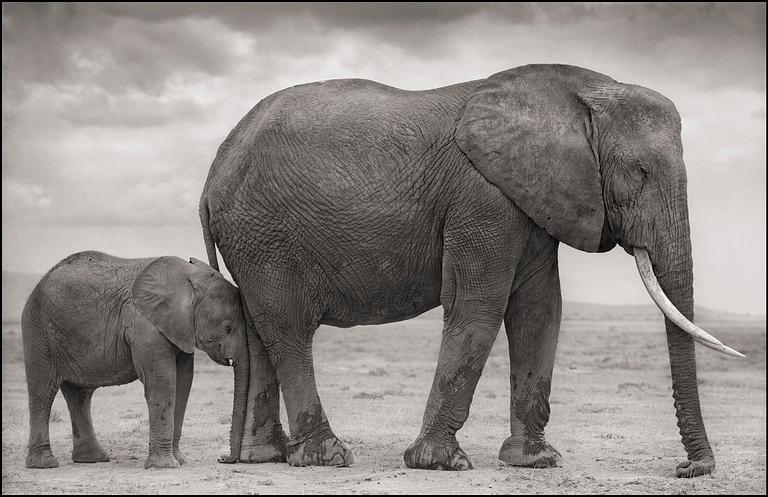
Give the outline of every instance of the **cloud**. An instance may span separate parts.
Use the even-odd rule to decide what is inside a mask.
[[[158,97],[139,93],[123,95],[112,95],[98,87],[91,89],[82,89],[70,98],[62,105],[58,115],[62,120],[76,127],[82,126],[135,127],[151,127],[164,125],[180,120],[197,120],[203,117],[205,108],[190,98]]]
[[[3,181],[2,187],[3,193],[3,215],[9,214],[26,209],[45,209],[51,206],[51,198],[47,196],[43,187],[36,184],[29,184],[11,179]]]
[[[170,78],[197,75],[213,76],[223,74],[230,68],[232,44],[218,22],[210,19],[182,18],[151,25],[134,19],[111,16],[85,4],[19,4],[3,4],[3,85],[14,93],[23,91],[25,83],[51,84],[62,87],[73,84],[97,86],[113,93],[124,93],[136,90],[154,94],[160,93]]]
[[[463,3],[270,3],[248,4],[196,3],[4,3],[2,7],[2,105],[3,221],[28,226],[65,226],[78,229],[97,224],[100,232],[111,226],[197,225],[197,199],[219,144],[244,114],[265,96],[292,85],[331,78],[362,77],[406,89],[427,89],[484,77],[508,68],[530,63],[562,63],[578,65],[656,90],[674,101],[683,119],[683,142],[689,175],[689,198],[695,247],[718,247],[722,232],[748,247],[765,247],[765,4],[559,3]],[[703,271],[722,263],[705,253]],[[733,279],[748,279],[752,275],[733,271]]]

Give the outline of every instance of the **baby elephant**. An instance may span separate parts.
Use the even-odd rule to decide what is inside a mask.
[[[73,434],[72,461],[77,462],[102,462],[110,460],[95,437],[90,414],[92,392],[98,387],[125,384],[140,378],[148,406],[150,431],[149,454],[144,467],[173,467],[186,462],[178,447],[193,374],[194,346],[204,351],[217,363],[235,367],[235,395],[231,441],[234,453],[239,451],[247,398],[249,362],[245,335],[246,325],[238,289],[208,265],[193,258],[188,262],[176,257],[122,259],[98,252],[89,251],[71,255],[52,268],[40,281],[28,299],[22,315],[22,329],[30,413],[30,436],[26,466],[30,468],[49,468],[59,466],[49,444],[49,417],[52,403],[60,387],[69,407]]]

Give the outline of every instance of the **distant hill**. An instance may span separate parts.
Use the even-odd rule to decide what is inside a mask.
[[[608,305],[578,302],[563,302],[563,315],[564,319],[580,320],[599,319],[624,320],[646,320],[662,319],[661,311],[652,303],[637,305]],[[765,319],[765,315],[758,315],[731,313],[700,306],[695,306],[695,321],[727,320],[734,319],[744,320]]]
[[[563,302],[563,319],[578,320],[600,319],[621,320],[648,320],[661,319],[661,313],[652,303],[641,305],[608,305],[578,302]],[[19,322],[27,298],[43,275],[37,274],[2,271],[2,322]],[[765,315],[734,314],[697,306],[695,310],[696,321],[739,319],[755,320],[765,319]],[[442,309],[438,307],[419,316],[420,319],[442,319]]]
[[[14,272],[2,271],[2,322],[19,322],[21,317],[22,311],[28,297],[43,275],[38,274],[22,273]]]
[[[652,303],[635,305],[610,305],[565,301],[563,305],[563,320],[614,320],[618,321],[645,320],[657,320],[661,321],[663,317],[660,310]],[[695,306],[695,320],[700,321],[757,320],[755,321],[765,320],[765,315],[757,315],[730,313],[699,306]],[[442,319],[442,308],[436,308],[418,316],[422,319]]]

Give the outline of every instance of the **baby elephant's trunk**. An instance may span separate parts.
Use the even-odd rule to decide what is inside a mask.
[[[245,333],[243,333],[241,343],[237,347],[233,358],[234,378],[234,395],[232,417],[232,422],[230,436],[230,462],[235,462],[239,457],[240,453],[247,407],[247,397],[249,385],[250,367],[249,355]]]

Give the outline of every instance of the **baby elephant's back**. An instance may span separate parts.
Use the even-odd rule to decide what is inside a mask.
[[[31,296],[27,307],[33,306],[48,328],[53,328],[60,333],[86,333],[93,330],[95,326],[105,327],[116,323],[123,304],[130,297],[131,285],[142,269],[154,259],[124,259],[93,251],[86,251],[73,254],[61,261],[48,272],[37,286]]]

